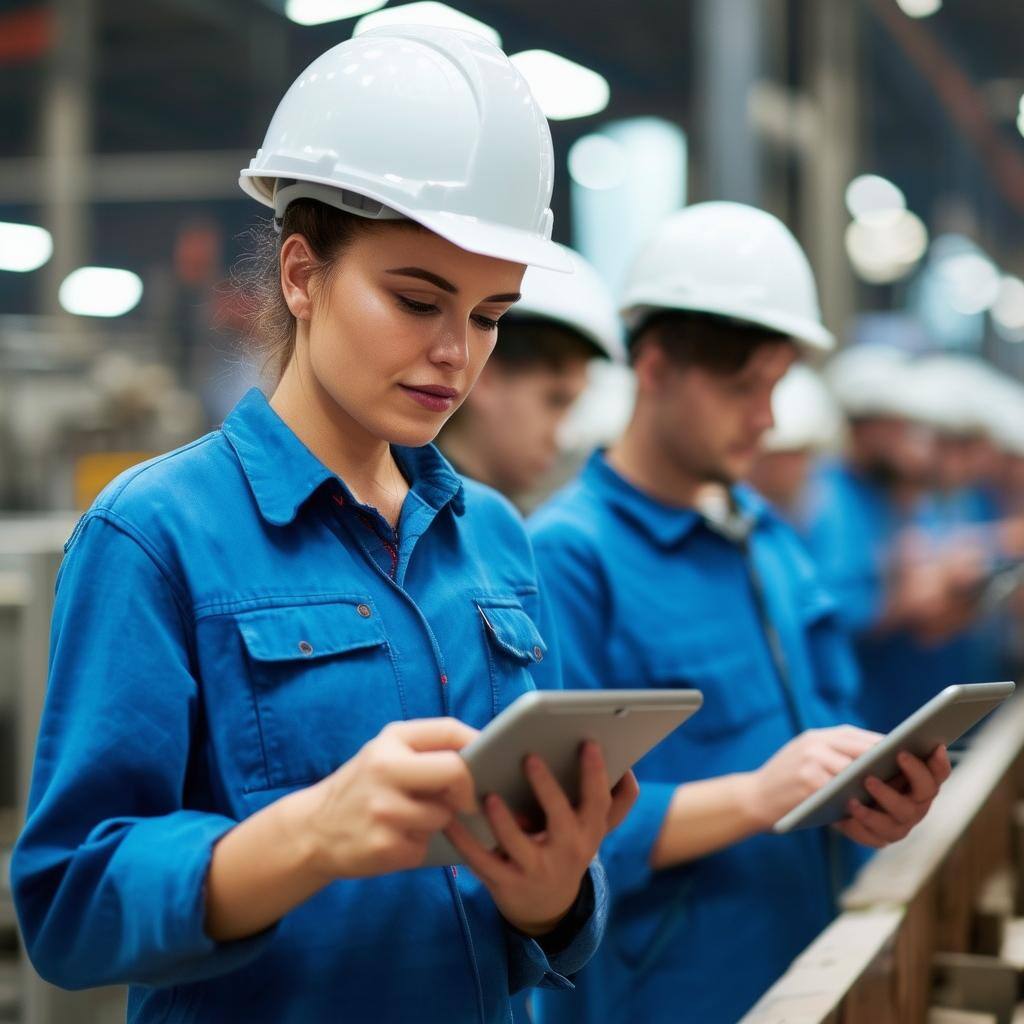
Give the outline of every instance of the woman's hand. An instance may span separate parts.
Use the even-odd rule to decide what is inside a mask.
[[[500,848],[492,852],[479,843],[459,820],[452,820],[444,832],[488,890],[502,915],[515,927],[530,936],[540,936],[552,930],[576,901],[582,880],[605,835],[620,823],[635,801],[640,789],[631,771],[611,790],[601,750],[596,743],[586,743],[581,750],[580,806],[574,809],[560,785],[542,760],[534,755],[526,759],[523,767],[546,818],[544,831],[531,834],[523,830],[504,801],[493,793],[484,800],[484,811]]]
[[[450,717],[391,723],[327,778],[303,791],[305,810],[304,821],[314,847],[313,863],[325,879],[368,876],[417,867],[423,861],[431,835],[448,827],[456,813],[476,810],[473,779],[459,751],[478,734],[476,730]]]
[[[768,830],[782,817],[822,787],[854,760],[875,745],[883,737],[879,734],[847,725],[833,728],[806,731],[785,745],[758,770],[745,777],[746,803],[751,818],[761,830]]]
[[[848,806],[850,816],[833,827],[855,842],[878,848],[903,839],[925,817],[941,786],[951,774],[951,764],[945,747],[939,747],[926,762],[906,752],[899,754],[898,761],[903,778],[894,785],[885,783],[874,777],[867,778],[865,787],[877,806],[871,809],[859,800],[851,800]]]

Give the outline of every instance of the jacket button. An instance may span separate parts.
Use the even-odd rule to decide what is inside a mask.
[[[538,661],[542,660],[543,656],[543,650],[538,646],[533,647],[533,655],[535,660]]]
[[[298,650],[305,656],[310,656],[313,652],[313,647],[308,641],[304,640],[298,643]]]
[[[369,618],[372,614],[371,610],[368,605],[364,604],[359,604],[356,609],[359,615],[364,618]]]

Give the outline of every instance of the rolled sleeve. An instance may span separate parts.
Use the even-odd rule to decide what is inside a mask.
[[[616,830],[609,834],[602,847],[601,858],[606,868],[610,885],[617,897],[644,889],[651,883],[654,871],[651,865],[651,853],[662,829],[672,799],[678,787],[673,783],[646,780],[641,783],[639,797],[630,812]]]
[[[510,990],[513,994],[525,988],[534,987],[573,989],[572,978],[584,967],[596,951],[603,937],[608,914],[608,885],[604,869],[600,861],[594,859],[584,879],[577,902],[569,912],[570,934],[563,935],[560,925],[557,951],[546,950],[541,943],[510,926],[506,927],[509,954]]]
[[[205,880],[215,842],[237,823],[230,818],[182,806],[198,706],[198,685],[190,669],[190,635],[187,604],[158,553],[113,514],[92,512],[76,531],[59,574],[52,633],[49,683],[38,743],[26,825],[12,855],[11,882],[19,921],[29,956],[41,976],[66,989],[132,981],[150,985],[181,982],[230,971],[258,954],[269,933],[239,942],[216,944],[204,934]]]

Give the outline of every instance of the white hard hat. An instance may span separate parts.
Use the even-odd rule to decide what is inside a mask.
[[[775,388],[772,395],[772,409],[774,425],[762,438],[761,447],[767,452],[780,452],[833,448],[838,442],[842,432],[842,419],[834,398],[819,375],[805,364],[799,363],[793,365]]]
[[[834,336],[823,326],[814,278],[807,257],[789,230],[776,217],[753,207],[731,202],[706,202],[683,209],[669,217],[644,247],[630,270],[622,302],[622,313],[628,327],[635,330],[650,314],[665,310],[689,311],[724,317],[779,332],[813,349],[828,350],[834,347]]]
[[[824,379],[845,414],[852,418],[889,416],[920,421],[924,410],[922,404],[915,399],[912,385],[911,356],[904,350],[881,344],[861,344],[846,348],[830,360],[823,370]]]
[[[916,399],[922,404],[922,417],[937,430],[950,435],[965,436],[990,432],[991,419],[989,409],[999,386],[994,371],[974,357],[950,354],[936,354],[922,357],[911,364],[912,384]]]
[[[595,269],[577,253],[565,247],[560,247],[573,268],[570,275],[538,267],[527,268],[521,287],[521,299],[509,310],[504,319],[539,318],[555,321],[576,331],[592,343],[601,353],[614,362],[625,362],[625,353],[621,324],[608,288]]]
[[[550,241],[553,216],[549,207],[555,165],[549,127],[523,76],[500,49],[479,36],[455,30],[416,25],[394,25],[371,30],[330,49],[304,70],[279,103],[261,147],[238,181],[243,190],[282,216],[290,200],[310,197],[358,215],[378,219],[409,218],[468,251],[515,262],[568,270],[563,254]]]

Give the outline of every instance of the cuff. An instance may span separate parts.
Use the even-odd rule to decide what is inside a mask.
[[[586,964],[596,951],[603,936],[608,912],[608,884],[602,864],[595,858],[584,877],[576,902],[554,931],[538,940],[531,938],[509,925],[506,929],[510,963],[510,993],[529,987],[570,989],[574,987],[571,978]]]
[[[222,974],[237,969],[258,956],[268,943],[277,926],[245,939],[218,943],[205,934],[206,881],[215,844],[238,823],[232,819],[219,815],[188,811],[180,811],[158,818],[134,822],[114,856],[109,878],[115,879],[117,905],[135,910],[130,924],[125,920],[124,938],[131,936],[128,978],[149,985],[179,984]]]

